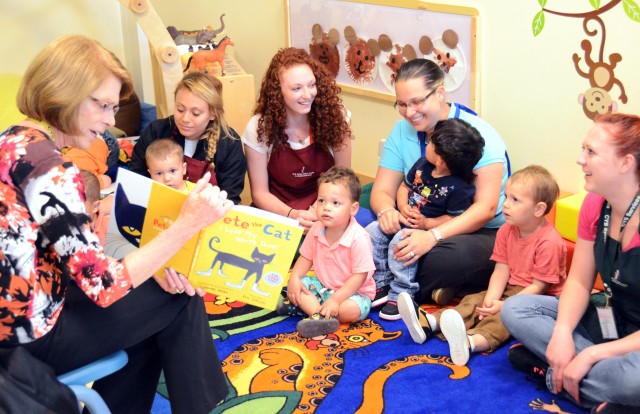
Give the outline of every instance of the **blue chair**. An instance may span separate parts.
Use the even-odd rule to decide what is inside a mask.
[[[86,408],[93,414],[110,414],[111,412],[99,394],[94,390],[85,385],[105,377],[117,371],[126,365],[128,361],[128,357],[125,351],[121,350],[113,354],[107,356],[70,372],[58,376],[58,380],[71,388],[78,400],[79,404],[84,403]]]

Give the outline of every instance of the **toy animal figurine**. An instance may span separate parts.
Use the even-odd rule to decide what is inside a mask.
[[[167,29],[177,46],[183,44],[192,46],[198,44],[205,44],[213,41],[214,38],[224,30],[225,26],[223,19],[225,13],[220,16],[221,27],[215,31],[210,25],[200,30],[186,31],[177,30],[174,26],[168,26]]]
[[[183,72],[187,72],[191,67],[191,70],[208,72],[208,67],[216,62],[220,65],[222,77],[225,75],[224,66],[224,59],[226,47],[235,45],[233,41],[226,35],[215,48],[208,50],[199,50],[193,53],[189,59]]]

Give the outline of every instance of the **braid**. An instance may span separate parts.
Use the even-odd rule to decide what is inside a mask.
[[[224,116],[224,110],[222,96],[222,84],[220,80],[204,72],[193,72],[188,74],[181,80],[176,88],[176,95],[180,88],[185,88],[208,104],[214,119],[210,121],[201,138],[206,140],[206,155],[207,159],[211,164],[211,169],[215,168],[213,160],[217,150],[217,145],[221,135],[221,129],[228,138],[237,139],[231,132]]]
[[[217,150],[217,144],[220,138],[220,130],[219,123],[215,120],[209,123],[209,125],[205,132],[204,136],[206,140],[207,144],[206,148],[207,158],[210,161],[212,170],[215,166],[213,160]]]

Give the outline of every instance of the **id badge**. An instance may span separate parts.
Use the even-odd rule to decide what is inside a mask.
[[[599,323],[601,328],[602,334],[604,339],[618,339],[619,337],[617,331],[615,320],[612,307],[607,306],[607,307],[596,307]]]

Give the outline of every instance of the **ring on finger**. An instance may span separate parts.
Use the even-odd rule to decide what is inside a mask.
[[[176,288],[176,292],[177,294],[181,294],[184,293],[185,290],[184,289],[180,289]]]
[[[412,258],[416,255],[415,254],[413,251],[410,251],[409,254]]]

